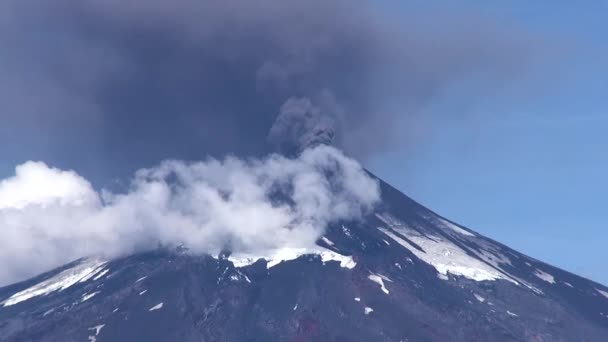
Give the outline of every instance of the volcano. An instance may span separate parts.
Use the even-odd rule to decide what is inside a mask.
[[[89,258],[76,261],[28,280],[0,289],[0,341],[148,341],[470,341],[608,341],[608,288],[602,285],[536,260],[438,215],[380,180],[382,203],[361,221],[331,224],[313,249],[282,249],[271,255],[251,255],[224,253],[220,255],[195,255],[184,248],[155,250],[111,260]]]

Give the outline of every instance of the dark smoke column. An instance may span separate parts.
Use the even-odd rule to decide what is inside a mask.
[[[269,133],[268,137],[268,141],[275,146],[282,152],[288,154],[298,153],[307,148],[313,147],[321,144],[332,145],[335,134],[335,119],[333,119],[331,114],[325,114],[323,109],[316,105],[308,98],[290,98],[280,107],[280,112]]]

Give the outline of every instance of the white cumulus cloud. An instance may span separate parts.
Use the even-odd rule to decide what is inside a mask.
[[[15,172],[15,176],[0,181],[0,209],[14,208],[15,209],[22,209],[26,206],[31,205],[37,205],[44,206],[53,204],[66,205],[82,205],[86,203],[93,203],[97,201],[97,196],[89,183],[84,179],[72,171],[63,171],[58,169],[50,168],[45,164],[41,162],[34,162],[30,161],[16,167]]]

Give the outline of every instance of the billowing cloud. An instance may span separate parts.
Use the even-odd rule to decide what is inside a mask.
[[[243,159],[228,157],[222,160],[210,159],[198,162],[166,161],[153,168],[139,170],[133,177],[129,191],[121,193],[96,192],[88,181],[74,172],[56,169],[39,162],[29,162],[17,167],[15,175],[0,182],[0,285],[16,281],[84,256],[99,255],[111,257],[163,246],[171,248],[182,245],[194,253],[217,254],[224,250],[240,253],[264,255],[272,250],[285,247],[310,248],[323,233],[327,225],[341,221],[357,220],[372,209],[380,197],[378,184],[357,163],[332,147],[321,145],[304,151],[298,158],[288,158],[276,154],[260,159]]]
[[[166,158],[200,159],[208,155],[264,155],[274,148],[298,150],[300,145],[328,139],[354,157],[363,158],[384,148],[387,144],[408,138],[407,128],[427,106],[449,86],[472,75],[501,85],[524,69],[532,52],[527,38],[477,16],[471,11],[455,14],[416,11],[405,6],[398,26],[377,12],[375,2],[366,3],[338,0],[278,1],[137,0],[5,0],[0,3],[0,85],[0,138],[4,161],[45,160],[65,168],[75,168],[96,184],[105,184],[109,179],[123,178],[142,166],[151,166]],[[469,93],[473,97],[483,98],[486,86]]]
[[[14,176],[0,181],[0,209],[22,209],[28,206],[34,205],[44,207],[48,205],[58,204],[64,206],[78,206],[97,203],[97,197],[89,182],[84,179],[72,171],[66,171],[50,168],[45,164],[41,162],[27,162],[16,167]]]

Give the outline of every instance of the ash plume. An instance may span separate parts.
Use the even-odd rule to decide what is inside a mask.
[[[525,39],[472,15],[437,15],[421,20],[404,8],[399,29],[374,9],[374,5],[338,0],[284,1],[128,0],[5,0],[0,5],[0,100],[3,104],[0,129],[0,145],[7,146],[4,158],[13,165],[31,159],[77,169],[98,184],[125,177],[142,166],[151,166],[167,158],[200,159],[208,155],[220,156],[230,153],[242,156],[263,155],[271,151],[294,152],[309,144],[330,142],[361,160],[385,148],[388,144],[407,141],[408,132],[396,130],[397,123],[407,126],[447,86],[470,74],[486,74],[497,82],[511,78],[528,59],[529,49]],[[390,107],[399,99],[399,108]]]

